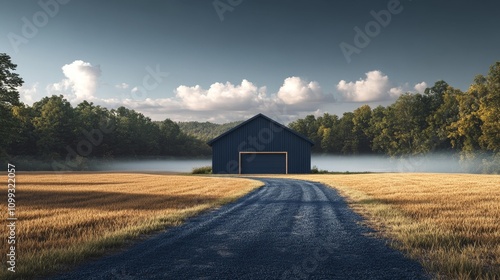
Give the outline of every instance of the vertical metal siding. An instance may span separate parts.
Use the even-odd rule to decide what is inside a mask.
[[[261,117],[255,119],[214,142],[212,146],[213,152],[212,161],[213,173],[224,173],[237,174],[239,169],[238,162],[240,151],[254,151],[261,152],[284,151],[288,151],[288,173],[310,173],[311,165],[311,147],[310,143],[285,129],[281,129],[281,131],[272,133],[272,140],[268,143],[264,143],[258,139],[260,132],[264,140],[269,136],[268,133],[262,133],[263,129],[272,131],[271,123],[266,119]],[[257,145],[252,145],[249,140],[251,136],[257,141]]]

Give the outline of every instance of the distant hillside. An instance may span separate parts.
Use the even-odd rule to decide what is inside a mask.
[[[179,122],[177,123],[181,131],[188,135],[189,135],[204,141],[208,141],[214,138],[241,123],[243,121],[239,121],[222,124],[217,124],[209,122],[199,122],[193,121],[195,122]]]

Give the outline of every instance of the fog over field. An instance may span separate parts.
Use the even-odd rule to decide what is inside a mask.
[[[387,156],[377,155],[353,156],[325,155],[317,155],[312,157],[312,166],[316,166],[319,170],[326,170],[336,172],[425,172],[436,172],[449,173],[464,172],[465,163],[460,161],[458,156],[449,154],[428,154],[430,155],[413,156],[402,158],[391,158]]]
[[[461,172],[465,172],[467,167],[471,165],[459,160],[458,155],[446,154],[435,154],[431,155],[417,156],[402,158],[392,158],[380,155],[356,155],[345,156],[335,155],[313,155],[311,161],[311,167],[315,166],[321,170],[326,170],[334,172],[435,172],[452,173]],[[170,158],[168,159],[128,160],[116,160],[101,162],[95,162],[91,168],[103,171],[152,171],[181,172],[190,172],[193,168],[211,165],[211,158],[195,159],[180,159]]]
[[[97,162],[94,166],[94,168],[100,171],[143,171],[147,172],[149,171],[156,172],[160,171],[171,172],[191,172],[193,168],[211,165],[211,158],[197,159],[182,159],[170,158],[168,159],[154,159],[132,160],[114,160],[103,162]]]

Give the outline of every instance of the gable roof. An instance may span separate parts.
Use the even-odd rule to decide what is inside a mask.
[[[206,143],[210,146],[212,146],[214,142],[215,142],[227,135],[233,132],[243,126],[249,123],[258,118],[263,118],[268,121],[281,128],[293,134],[298,137],[303,139],[308,142],[312,145],[314,145],[314,142],[308,138],[301,134],[281,124],[266,116],[261,113],[260,113],[247,120],[232,128],[211,140]]]

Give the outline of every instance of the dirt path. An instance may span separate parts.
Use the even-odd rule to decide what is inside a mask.
[[[388,248],[382,240],[365,236],[370,230],[357,224],[362,219],[350,210],[344,201],[335,190],[320,184],[296,180],[274,179],[258,179],[266,182],[265,186],[251,193],[238,201],[206,214],[191,219],[187,223],[134,246],[124,252],[85,264],[68,274],[60,275],[55,279],[426,279],[419,264],[403,257],[401,253]]]

